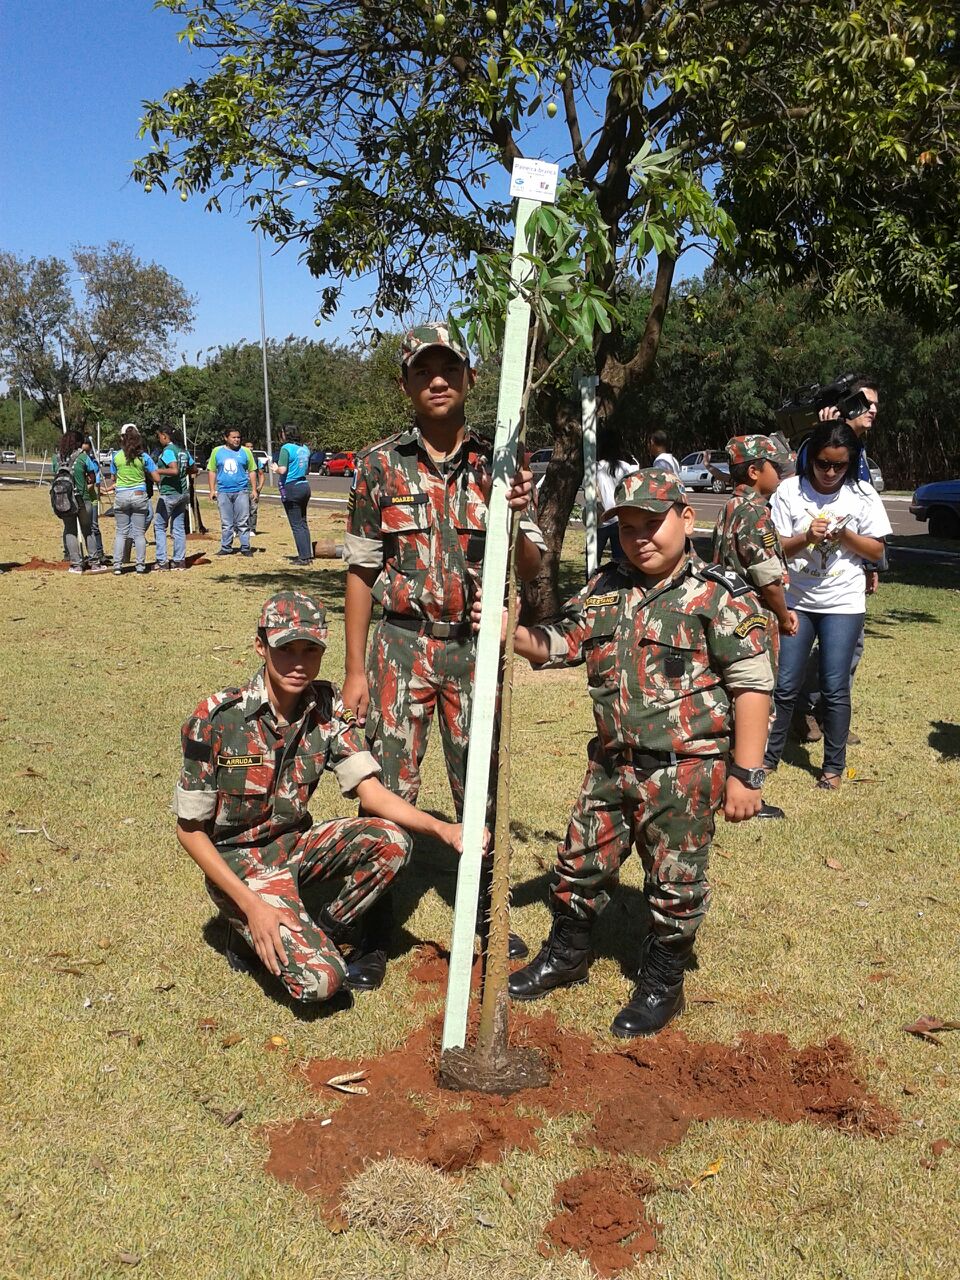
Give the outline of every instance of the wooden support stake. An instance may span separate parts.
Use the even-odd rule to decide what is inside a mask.
[[[579,384],[581,394],[582,412],[584,476],[583,481],[584,503],[584,521],[586,532],[586,566],[588,579],[596,572],[598,565],[598,524],[599,514],[597,508],[597,432],[596,393],[600,379],[595,375],[581,377]]]

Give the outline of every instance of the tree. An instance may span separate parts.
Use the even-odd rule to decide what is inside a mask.
[[[93,414],[93,396],[110,383],[154,374],[173,356],[173,335],[190,328],[193,318],[193,301],[179,281],[155,263],[143,264],[128,245],[113,240],[102,248],[76,247],[72,257],[80,288],[80,298],[74,296],[69,265],[57,258],[22,260],[12,253],[0,252],[0,374],[31,397],[50,421],[59,423],[58,393],[63,395],[69,424],[84,428]]]
[[[145,105],[142,132],[153,144],[133,173],[144,186],[204,193],[213,209],[227,193],[245,203],[255,224],[278,241],[300,243],[310,271],[331,281],[322,292],[322,311],[333,311],[346,278],[370,276],[373,317],[436,306],[462,289],[469,303],[479,260],[504,250],[510,209],[492,178],[527,150],[564,151],[567,207],[590,203],[608,230],[611,256],[588,269],[588,280],[611,299],[650,262],[655,273],[644,325],[628,349],[619,322],[595,337],[592,364],[600,376],[600,412],[610,414],[652,371],[680,255],[695,243],[772,289],[808,282],[826,308],[863,308],[895,302],[924,322],[956,319],[959,255],[956,6],[928,0],[601,0],[495,0],[489,9],[459,0],[396,7],[377,0],[329,0],[323,6],[286,0],[160,0],[186,19],[184,38],[213,56],[210,72]],[[542,496],[541,521],[550,551],[538,598],[542,611],[555,607],[557,556],[580,474],[578,408],[559,379],[541,389],[539,411],[551,422],[556,448]],[[309,201],[293,200],[292,179],[307,183]],[[558,109],[566,135],[545,123]]]
[[[600,408],[607,414],[651,374],[681,252],[697,242],[771,289],[808,281],[825,307],[865,307],[895,301],[921,319],[955,319],[957,304],[957,45],[952,6],[921,0],[650,0],[584,5],[578,0],[495,0],[488,10],[462,0],[398,6],[378,0],[332,0],[323,5],[274,0],[160,0],[187,21],[183,37],[213,56],[210,72],[147,104],[141,130],[153,145],[133,171],[143,186],[204,193],[211,208],[228,192],[246,204],[256,225],[280,242],[297,241],[313,274],[333,280],[323,290],[323,311],[332,311],[348,276],[371,276],[373,317],[436,305],[462,286],[469,297],[477,258],[505,248],[509,208],[491,179],[523,153],[564,149],[568,202],[590,200],[609,231],[612,259],[591,270],[590,280],[611,297],[649,261],[655,276],[643,330],[627,350],[618,323],[596,337],[593,364],[600,377]],[[539,513],[550,550],[539,605],[552,608],[559,546],[580,475],[580,424],[565,379],[541,390],[539,410],[552,424],[556,446]],[[566,135],[533,131],[557,107]],[[308,202],[288,190],[294,177],[308,183]]]

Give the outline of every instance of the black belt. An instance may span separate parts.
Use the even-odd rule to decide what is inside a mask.
[[[396,613],[385,612],[383,617],[390,625],[438,639],[466,639],[472,637],[473,631],[470,622],[433,622]]]
[[[627,745],[620,745],[611,754],[624,758],[637,770],[650,772],[674,765],[682,758],[673,752],[654,752]]]

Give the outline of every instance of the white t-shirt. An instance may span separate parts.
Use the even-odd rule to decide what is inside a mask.
[[[819,513],[835,518],[849,516],[846,527],[860,535],[882,539],[893,532],[880,498],[872,486],[859,482],[852,486],[844,482],[834,494],[823,494],[813,488],[807,479],[794,476],[782,481],[770,504],[772,520],[782,538],[791,537],[806,530]],[[852,614],[865,613],[865,580],[863,559],[848,549],[833,543],[825,550],[819,545],[812,549],[802,546],[788,558],[789,583],[786,595],[788,607],[810,612]]]
[[[680,465],[675,456],[668,452],[663,452],[657,455],[652,465],[653,468],[666,470],[678,475],[680,474]]]
[[[597,468],[597,504],[598,518],[602,520],[604,512],[613,507],[615,500],[615,491],[618,484],[627,476],[638,470],[637,462],[622,460],[615,463],[613,471],[608,470],[608,464],[603,461],[599,462]],[[612,524],[617,517],[613,517],[607,524]]]

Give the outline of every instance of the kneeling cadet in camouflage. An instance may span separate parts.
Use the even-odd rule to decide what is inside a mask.
[[[373,935],[371,908],[409,858],[409,832],[432,835],[461,850],[461,827],[426,815],[380,785],[380,768],[368,751],[354,715],[345,709],[335,685],[317,678],[327,639],[324,605],[306,594],[284,590],[264,603],[254,646],[264,665],[243,688],[228,689],[204,700],[182,728],[183,765],[174,796],[178,841],[204,872],[209,894],[224,916],[296,1001],[317,1002],[330,998],[342,986],[369,990],[383,982],[386,960]],[[325,769],[332,769],[344,795],[359,798],[367,817],[314,822],[306,807]],[[302,904],[301,889],[307,881],[344,879],[339,895],[313,919]]]
[[[603,567],[566,606],[560,623],[545,627],[516,629],[516,651],[538,667],[560,667],[586,663],[598,734],[589,744],[587,772],[554,873],[552,887],[553,926],[538,956],[510,978],[511,996],[528,1001],[588,979],[590,927],[616,884],[619,866],[636,843],[642,861],[652,928],[633,998],[615,1017],[611,1030],[621,1037],[655,1034],[683,1008],[683,974],[710,897],[706,871],[716,812],[722,803],[728,822],[753,817],[761,806],[762,767],[773,678],[767,643],[768,620],[751,588],[736,575],[704,564],[687,548],[695,517],[676,474],[652,468],[627,476],[615,490],[615,505],[602,519],[619,517],[621,542],[628,560]],[[734,761],[729,763],[732,703],[736,722]]]

